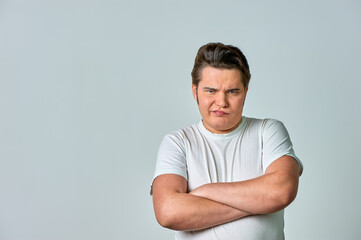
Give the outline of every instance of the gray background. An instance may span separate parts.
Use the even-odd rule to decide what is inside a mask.
[[[361,166],[359,153],[361,128],[358,123],[361,116],[360,97],[361,83],[361,4],[359,0],[319,1],[162,1],[68,0],[58,1],[36,0],[0,0],[0,240],[157,239],[173,239],[173,232],[159,227],[154,217],[149,189],[153,173],[157,150],[162,137],[170,131],[199,121],[200,117],[192,97],[190,72],[196,52],[201,45],[215,40],[241,47],[248,59],[251,67],[252,77],[244,111],[245,115],[259,118],[268,117],[282,120],[288,129],[298,155],[305,165],[297,199],[287,210],[285,230],[288,239],[360,239],[361,199],[359,173]]]

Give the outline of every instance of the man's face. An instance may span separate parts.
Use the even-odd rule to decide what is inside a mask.
[[[203,124],[205,128],[214,133],[221,134],[230,132],[236,128],[241,122],[243,107],[248,87],[244,88],[239,70],[235,69],[220,69],[208,66],[202,70],[201,79],[199,83],[198,88],[194,85],[192,86],[193,96],[198,102],[198,107],[203,119]]]

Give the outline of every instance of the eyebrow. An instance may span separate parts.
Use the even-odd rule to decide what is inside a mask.
[[[204,87],[203,90],[216,90],[214,91],[218,90],[216,88],[208,87]]]
[[[229,89],[226,91],[240,91],[240,88],[234,88],[233,89]]]
[[[204,87],[203,90],[212,90],[216,91],[219,89],[215,88],[209,87]],[[229,91],[240,91],[240,88],[231,88],[233,89],[229,89],[225,90],[228,92]]]

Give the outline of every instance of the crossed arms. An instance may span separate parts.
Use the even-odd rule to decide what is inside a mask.
[[[274,161],[267,169],[264,175],[250,180],[226,183],[213,183],[202,185],[187,194],[187,181],[183,177],[173,174],[166,174],[158,176],[154,181],[153,186],[153,202],[155,214],[158,222],[164,227],[176,230],[186,231],[203,229],[229,222],[251,215],[264,214],[272,213],[283,209],[291,203],[297,195],[298,183],[300,172],[298,164],[295,159],[289,156],[285,155]]]

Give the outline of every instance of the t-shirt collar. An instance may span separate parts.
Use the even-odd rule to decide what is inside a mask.
[[[236,135],[244,128],[245,124],[246,120],[247,122],[247,117],[243,116],[242,115],[241,122],[237,128],[232,131],[228,133],[220,134],[213,133],[209,131],[209,130],[205,128],[203,124],[203,120],[202,120],[198,123],[198,127],[203,134],[211,137],[214,138],[222,139],[232,137],[235,135]]]

